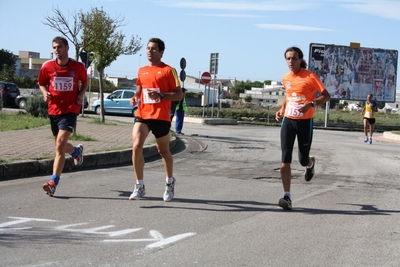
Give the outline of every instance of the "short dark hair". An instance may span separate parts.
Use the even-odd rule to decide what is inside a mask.
[[[53,38],[52,42],[60,41],[66,46],[68,46],[68,41],[65,37],[59,36],[57,36]]]
[[[300,60],[301,58],[302,60],[302,61],[300,65],[301,67],[305,69],[307,68],[307,64],[304,59],[304,55],[301,49],[297,47],[293,46],[288,48],[287,48],[284,54],[284,58],[286,59],[286,53],[290,51],[295,52],[298,54]]]
[[[150,38],[148,42],[149,44],[150,42],[157,43],[158,45],[159,51],[164,51],[165,49],[165,45],[164,41],[159,38]]]

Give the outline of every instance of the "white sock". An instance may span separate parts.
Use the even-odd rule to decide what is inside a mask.
[[[171,184],[173,181],[173,177],[168,178],[167,176],[166,178],[166,182],[167,184]]]
[[[284,196],[289,196],[287,197],[291,198],[291,193],[289,191],[285,191]]]
[[[311,166],[307,166],[308,169],[309,167],[309,169],[313,167],[314,163],[311,159],[311,164],[312,162]]]
[[[139,184],[137,185],[143,186],[144,182],[143,184],[143,180],[136,180],[136,184]]]

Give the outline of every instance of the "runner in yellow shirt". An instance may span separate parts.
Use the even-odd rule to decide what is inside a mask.
[[[372,137],[374,129],[374,125],[376,121],[375,116],[376,118],[376,113],[378,110],[377,103],[373,100],[373,96],[372,94],[368,94],[366,103],[362,110],[361,115],[363,115],[364,129],[365,138],[364,142],[366,143],[369,142],[369,144],[372,144]],[[369,126],[370,137],[368,139],[368,124]]]

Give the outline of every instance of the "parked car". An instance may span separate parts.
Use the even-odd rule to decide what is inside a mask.
[[[15,99],[15,105],[21,109],[25,109],[27,104],[28,99],[34,96],[43,97],[42,91],[40,90],[35,90],[34,92],[22,94],[18,95]],[[86,95],[84,95],[84,107],[85,109],[89,106]]]
[[[3,106],[3,98],[1,90],[0,92],[0,112],[2,110]]]
[[[0,90],[2,94],[3,98],[3,107],[16,107],[15,103],[15,99],[19,94],[20,96],[20,91],[17,85],[13,83],[0,81]]]
[[[120,89],[115,91],[114,91],[104,99],[104,112],[107,114],[130,114],[133,116],[135,116],[138,105],[133,106],[130,104],[130,100],[135,94],[137,90],[129,89]],[[92,109],[96,114],[100,114],[101,110],[100,99],[94,101],[92,105]]]

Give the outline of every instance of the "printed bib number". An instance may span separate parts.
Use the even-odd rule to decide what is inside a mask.
[[[369,118],[372,117],[372,112],[365,112],[365,115],[364,116]]]
[[[73,91],[73,77],[55,77],[53,82],[53,86],[55,91]]]
[[[152,104],[159,103],[160,101],[160,99],[150,99],[149,94],[150,91],[155,91],[159,93],[160,91],[160,89],[158,88],[150,88],[144,89],[144,87],[142,92],[143,98],[143,103],[146,104]]]
[[[303,104],[300,104],[296,102],[288,102],[286,106],[285,112],[285,116],[292,117],[296,117],[298,118],[303,117],[304,114],[299,111],[300,108],[303,107]]]

